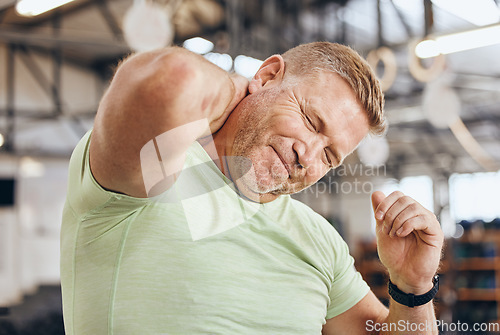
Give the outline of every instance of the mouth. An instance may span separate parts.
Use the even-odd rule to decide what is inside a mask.
[[[282,163],[287,171],[289,176],[290,179],[291,177],[291,171],[290,166],[284,159],[280,153],[272,146],[271,147],[275,152]]]

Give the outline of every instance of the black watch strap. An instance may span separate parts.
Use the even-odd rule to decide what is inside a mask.
[[[433,299],[437,293],[439,288],[439,278],[437,274],[433,280],[434,285],[432,289],[425,294],[419,295],[409,294],[402,291],[395,285],[389,280],[389,284],[388,287],[389,291],[389,295],[397,302],[401,304],[412,308],[416,306],[424,305]]]

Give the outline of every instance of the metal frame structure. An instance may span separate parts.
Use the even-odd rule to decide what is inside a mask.
[[[78,138],[87,129],[81,124],[93,118],[96,110],[90,110],[77,114],[66,114],[66,105],[61,93],[61,68],[67,64],[82,67],[95,74],[105,83],[112,75],[112,68],[122,57],[130,52],[124,40],[117,12],[112,7],[118,3],[131,2],[131,0],[80,0],[73,4],[37,18],[19,20],[14,29],[12,16],[13,6],[0,9],[0,43],[5,43],[7,52],[6,64],[1,66],[5,71],[7,85],[5,109],[0,107],[0,116],[5,118],[4,129],[0,130],[5,133],[6,143],[1,150],[18,155],[26,154],[15,148],[14,137],[20,119],[67,121]],[[359,34],[359,29],[347,19],[346,8],[353,0],[289,0],[285,1],[271,0],[246,1],[242,0],[185,0],[175,2],[175,8],[198,1],[214,1],[225,9],[225,21],[216,26],[205,27],[197,34],[215,40],[216,48],[233,56],[243,53],[258,58],[263,58],[274,53],[280,53],[295,45],[313,40],[333,40],[350,45],[353,34]],[[397,120],[393,123],[394,132],[387,137],[393,141],[395,154],[388,164],[394,166],[406,163],[423,163],[435,170],[441,169],[432,157],[435,152],[448,151],[455,162],[465,153],[454,141],[449,131],[436,130],[424,119],[407,123]],[[408,19],[393,0],[367,0],[376,23],[375,40],[361,52],[387,45],[401,55],[407,52],[405,43],[395,44],[387,38],[389,31],[388,16],[392,15],[403,31],[407,40],[420,37],[414,26],[408,24]],[[15,64],[17,59],[28,69],[34,80],[50,99],[53,105],[50,111],[34,111],[22,110],[15,106]],[[397,77],[404,84],[386,92],[387,108],[391,117],[403,102],[404,107],[419,105],[424,85],[412,79],[407,70],[399,64]],[[62,24],[73,17],[87,12],[97,12],[107,28],[108,38],[90,37],[68,37]],[[500,131],[499,122],[500,114],[494,105],[479,107],[483,111],[467,113],[464,119],[465,124],[473,127],[488,119]],[[403,145],[397,144],[399,133],[408,131],[408,127],[416,129],[426,138],[414,145],[414,154],[410,157],[410,150],[403,150]],[[422,0],[421,20],[424,36],[434,31],[434,12],[431,0]],[[52,59],[53,71],[48,77],[34,59],[39,54],[47,55]],[[84,59],[78,55],[78,50],[85,51],[94,50],[99,51],[94,58]],[[476,90],[460,83],[457,87],[465,97]],[[313,26],[306,26],[303,13],[309,13],[316,21]],[[500,74],[494,74],[484,80],[500,81]],[[230,42],[225,46],[217,42],[222,35]],[[458,74],[459,80],[467,82],[470,74]],[[476,98],[471,97],[469,104],[480,102],[484,94]],[[46,34],[37,29],[46,25],[52,33]],[[176,36],[175,44],[180,44],[186,36]],[[167,0],[155,0],[167,5]],[[498,136],[491,140],[499,140]],[[387,11],[389,5],[391,13]]]

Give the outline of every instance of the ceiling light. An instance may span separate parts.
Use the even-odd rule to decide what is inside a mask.
[[[195,37],[187,40],[183,42],[183,47],[189,50],[198,54],[204,54],[208,53],[212,51],[214,47],[214,43],[210,41],[200,37]]]
[[[415,51],[416,55],[420,58],[427,58],[434,57],[440,54],[448,54],[492,45],[500,43],[500,24],[497,24],[488,26],[468,31],[435,37],[421,42],[416,46]]]
[[[235,72],[247,78],[252,78],[258,70],[262,64],[264,62],[263,61],[250,57],[242,55],[240,55],[235,58],[234,62],[234,66]]]
[[[366,165],[375,167],[384,165],[388,159],[390,155],[390,149],[388,141],[385,137],[381,137],[367,136],[363,140],[357,149],[358,156],[361,162]]]
[[[174,36],[174,28],[168,12],[165,7],[154,2],[136,0],[133,4],[127,11],[123,19],[123,31],[125,40],[132,50],[139,52],[153,50],[162,48],[172,43]]]
[[[29,157],[22,157],[20,161],[20,173],[22,177],[27,178],[31,178],[42,177],[45,173],[45,167],[43,163],[33,158]]]
[[[498,23],[500,18],[500,12],[494,0],[477,0],[473,1],[467,0],[432,0],[433,4],[450,13],[474,24],[480,26]]]
[[[233,61],[230,55],[226,54],[213,53],[209,53],[203,56],[205,57],[205,58],[216,65],[227,71],[230,71],[232,67],[233,63]]]
[[[20,15],[27,16],[35,16],[51,10],[58,7],[73,1],[75,0],[19,0],[16,5],[16,10]]]

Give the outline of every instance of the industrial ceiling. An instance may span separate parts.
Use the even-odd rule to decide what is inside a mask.
[[[226,53],[233,57],[244,54],[261,60],[274,53],[280,53],[297,44],[318,40],[334,41],[350,45],[364,55],[381,47],[388,47],[395,57],[395,80],[386,90],[386,109],[390,126],[387,137],[390,147],[390,155],[387,165],[389,173],[397,177],[410,173],[438,173],[446,176],[453,172],[472,172],[498,169],[500,163],[500,46],[496,45],[447,55],[440,75],[449,78],[448,83],[460,99],[460,117],[476,146],[491,164],[485,165],[467,150],[450,128],[436,128],[428,120],[423,110],[422,100],[429,83],[417,80],[410,70],[412,59],[411,42],[432,34],[438,35],[477,28],[474,24],[436,5],[429,0],[281,0],[156,0],[170,14],[175,33],[173,44],[181,45],[188,38],[201,36],[215,43],[214,52]],[[98,103],[119,60],[131,52],[124,38],[122,27],[123,17],[132,4],[133,0],[78,0],[36,17],[22,17],[16,13],[14,0],[0,0],[0,131],[7,141],[0,150],[4,155],[59,156],[68,157],[79,138],[91,127]],[[382,77],[389,69],[380,61],[377,70]],[[424,69],[432,65],[432,60],[422,61]]]

